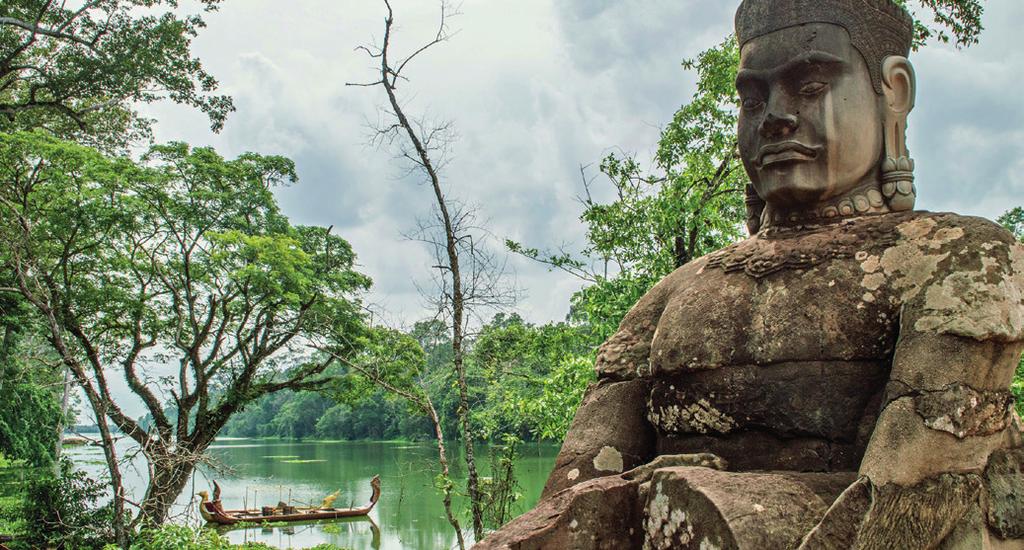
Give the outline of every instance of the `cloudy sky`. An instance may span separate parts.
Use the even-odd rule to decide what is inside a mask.
[[[614,149],[633,153],[646,162],[662,126],[693,92],[694,78],[679,62],[721,41],[730,31],[734,1],[715,0],[466,0],[453,24],[455,37],[417,60],[401,90],[408,113],[453,120],[459,136],[444,176],[449,195],[478,206],[492,234],[542,248],[563,245],[578,249],[585,241],[577,196],[582,190],[579,171]],[[235,0],[207,17],[208,27],[195,42],[194,50],[238,106],[221,135],[211,135],[203,115],[168,104],[146,109],[157,120],[157,139],[214,145],[227,157],[247,151],[288,156],[296,161],[301,182],[277,193],[284,211],[297,223],[331,226],[355,246],[361,268],[376,281],[369,300],[395,324],[407,324],[430,315],[414,283],[427,281],[431,259],[423,245],[402,238],[430,213],[431,190],[418,179],[407,177],[388,151],[367,146],[367,128],[385,99],[378,88],[345,87],[345,82],[373,80],[373,63],[353,48],[381,37],[384,6],[373,0]],[[989,0],[981,44],[964,51],[933,44],[913,56],[919,80],[918,107],[911,119],[910,145],[918,166],[919,208],[994,217],[1024,201],[1024,104],[1020,99],[1020,75],[1024,74],[1024,48],[1018,40],[1024,5],[1020,0]],[[523,296],[516,309],[532,322],[562,320],[578,281],[521,259],[509,258]],[[394,0],[398,27],[394,53],[405,53],[431,37],[438,13],[432,0]]]

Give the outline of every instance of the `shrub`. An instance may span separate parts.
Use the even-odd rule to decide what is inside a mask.
[[[24,537],[19,543],[25,542],[28,548],[47,548],[52,547],[64,550],[87,550],[101,548],[106,541],[113,540],[112,525],[113,512],[111,504],[100,506],[99,502],[107,499],[108,486],[91,479],[84,473],[74,470],[70,461],[64,459],[58,476],[43,476],[29,482],[23,504],[22,513],[26,527]]]

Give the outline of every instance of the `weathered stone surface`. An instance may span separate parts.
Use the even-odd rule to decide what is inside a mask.
[[[911,486],[946,472],[974,471],[979,472],[984,470],[989,455],[998,449],[1016,447],[1019,437],[1014,430],[1007,429],[990,435],[977,435],[961,440],[948,432],[930,428],[916,411],[914,400],[910,397],[902,397],[890,403],[882,413],[877,423],[869,446],[861,462],[860,473],[871,478],[874,483],[882,485],[893,483],[905,486]],[[923,449],[923,452],[901,453],[900,449]],[[957,444],[962,441],[968,444]]]
[[[700,371],[659,378],[653,382],[647,417],[661,434],[689,434],[722,435],[738,431],[761,430],[785,437],[819,437],[834,441],[852,441],[856,438],[859,426],[871,398],[882,390],[888,375],[888,365],[881,361],[856,362],[785,363],[760,366],[737,366],[707,371]]]
[[[577,485],[544,499],[532,510],[516,519],[475,546],[476,550],[617,550],[641,547],[642,535],[639,527],[642,517],[638,492],[640,480],[626,480],[619,476],[607,476]]]
[[[820,522],[803,538],[800,550],[848,550],[852,545],[871,505],[871,485],[866,479],[861,479],[849,485],[832,504]]]
[[[712,255],[697,275],[685,267],[668,277],[659,293],[643,298],[637,307],[647,313],[662,311],[650,347],[650,366],[655,376],[735,366],[806,362],[891,361],[902,321],[915,333],[918,320],[935,315],[937,304],[928,305],[927,291],[955,273],[978,273],[984,264],[988,278],[1016,278],[1011,264],[1012,236],[988,220],[954,215],[912,212],[821,222],[810,227],[771,229]],[[938,327],[923,332],[987,339],[982,335]],[[990,335],[1000,341],[1010,340],[1017,328],[1010,323]],[[1020,298],[1010,291],[1001,298],[1008,308],[1022,308]],[[779,269],[762,267],[751,276],[749,266],[764,266],[767,261],[781,262]]]
[[[964,385],[958,384],[937,392],[922,392],[914,398],[916,410],[929,428],[950,433],[961,439],[969,436],[990,435],[1000,432],[1009,426],[1012,420],[1014,397],[1010,391],[979,391]]]
[[[589,388],[583,403],[577,412],[570,430],[556,459],[555,467],[549,477],[542,495],[545,498],[573,485],[606,475],[617,474],[648,462],[653,458],[655,441],[654,431],[644,418],[642,409],[636,405],[645,401],[649,392],[649,384],[640,379],[621,382],[602,381]],[[597,441],[604,442],[599,447],[593,444]]]
[[[990,548],[988,533],[981,519],[979,500],[981,496],[981,478],[974,474],[959,475],[945,474],[913,486],[905,487],[893,484],[877,487],[873,486],[867,478],[862,478],[852,485],[835,501],[821,520],[801,543],[800,550],[876,550],[941,548],[945,549]]]
[[[999,450],[991,454],[984,474],[985,486],[987,494],[987,523],[1000,539],[1024,539],[1024,449],[1013,449],[1011,450]]]
[[[976,507],[972,507],[964,518],[943,542],[938,546],[936,550],[1024,550],[1024,540],[1016,539],[1005,540],[1000,538],[992,531],[988,527],[983,516],[983,511]]]
[[[858,532],[855,549],[860,550],[891,550],[895,548],[934,548],[950,535],[956,527],[968,518],[971,511],[980,508],[981,478],[975,474],[961,475],[945,474],[910,487],[891,484],[872,488],[872,504]]]
[[[819,438],[781,438],[765,432],[740,432],[726,436],[666,436],[658,439],[658,454],[688,454],[704,452],[712,453],[725,459],[733,471],[766,470],[778,470],[812,472],[856,471],[864,450],[864,445],[838,443]]]
[[[700,549],[711,548],[745,550],[776,548],[795,548],[807,531],[814,527],[838,492],[853,480],[850,474],[746,473],[722,472],[710,469],[681,467],[655,471],[648,496],[644,523],[645,549]]]

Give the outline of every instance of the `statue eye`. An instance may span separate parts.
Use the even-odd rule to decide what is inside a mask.
[[[824,91],[828,86],[828,84],[821,82],[806,82],[801,88],[799,92],[802,95],[808,96],[812,96],[817,95]]]
[[[764,102],[760,99],[755,97],[750,97],[742,100],[742,107],[747,110],[754,110],[762,106]]]

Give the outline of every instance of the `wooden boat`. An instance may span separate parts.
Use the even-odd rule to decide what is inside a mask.
[[[200,512],[204,520],[210,523],[222,525],[234,525],[240,523],[289,522],[314,521],[367,515],[373,508],[379,499],[381,492],[380,476],[375,476],[371,481],[372,493],[370,501],[366,506],[355,508],[335,508],[330,505],[336,496],[328,497],[320,507],[293,507],[280,504],[276,507],[264,507],[258,510],[226,510],[221,506],[219,485],[214,481],[214,497],[211,502],[206,490],[197,494],[201,497]]]

